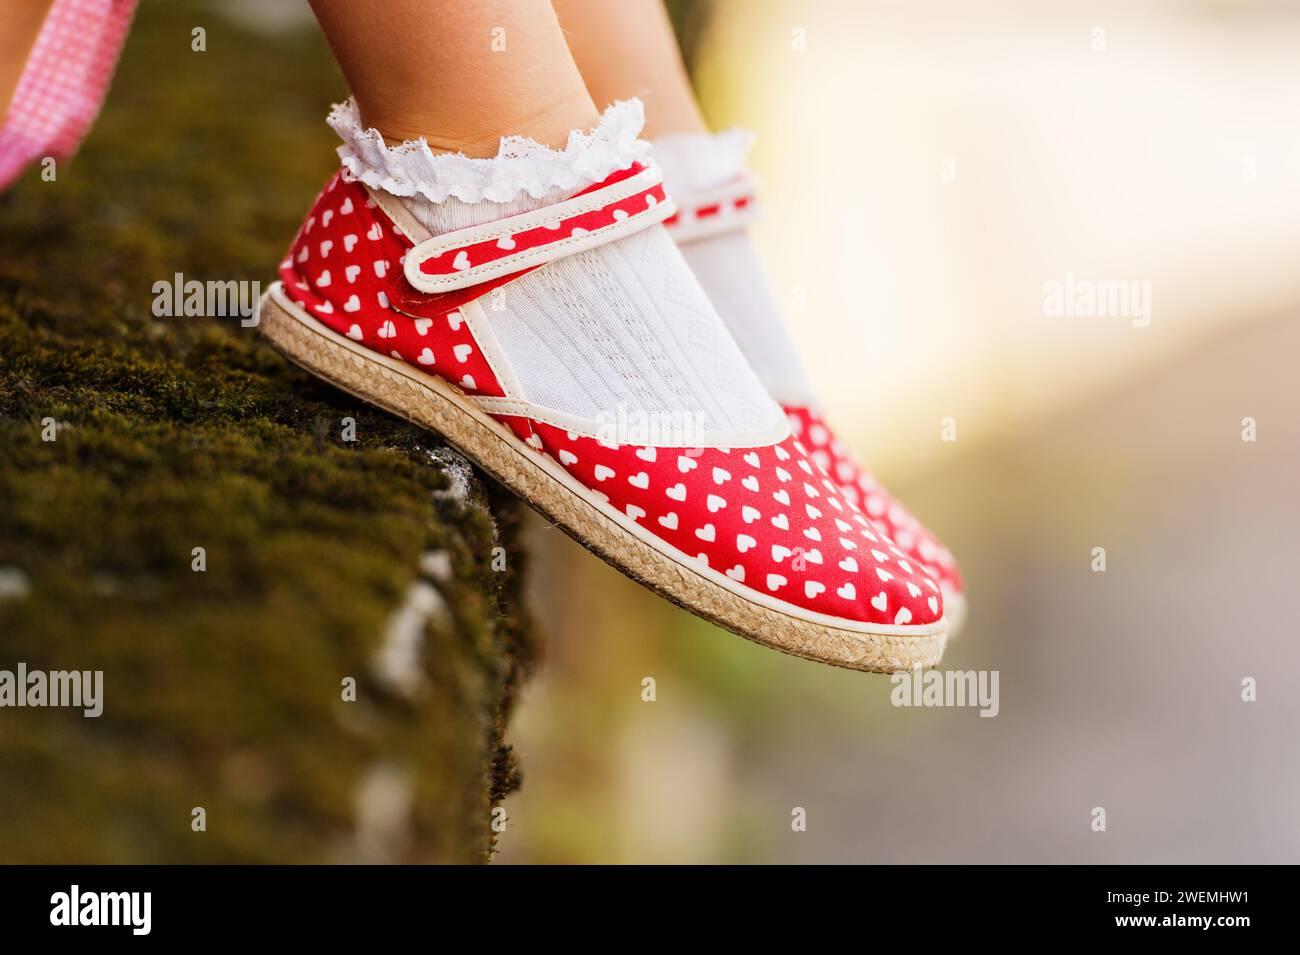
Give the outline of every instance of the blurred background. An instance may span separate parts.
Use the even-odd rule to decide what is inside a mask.
[[[1300,855],[1297,630],[1291,618],[1300,532],[1300,122],[1300,4],[1285,2],[817,2],[717,0],[704,18],[687,15],[695,78],[712,124],[752,127],[766,213],[756,235],[827,414],[880,477],[953,548],[968,578],[971,618],[943,667],[1000,670],[1001,713],[990,720],[971,710],[893,708],[889,679],[828,669],[774,654],[717,631],[645,593],[553,530],[535,529],[537,601],[549,653],[514,725],[527,783],[508,803],[512,827],[501,843],[503,861],[1169,862],[1294,861]],[[1077,279],[1151,282],[1151,321],[1044,315],[1044,283]],[[1242,678],[1258,680],[1258,702],[1241,702]],[[1104,806],[1109,831],[1092,832],[1090,812]],[[1242,418],[1256,418],[1258,442],[1242,442]],[[792,808],[807,809],[807,832],[791,831]],[[1092,572],[1092,548],[1106,547],[1107,571]],[[641,702],[641,680],[656,679],[657,701]],[[941,440],[943,419],[955,420],[957,441]]]
[[[821,667],[745,643],[654,597],[530,514],[528,584],[544,652],[507,733],[524,772],[497,843],[497,862],[1291,862],[1300,857],[1297,628],[1293,618],[1300,474],[1300,3],[1289,0],[918,0],[895,2],[809,0],[688,0],[671,4],[706,112],[715,127],[751,127],[766,214],[755,233],[826,414],[873,471],[955,551],[968,580],[970,619],[942,666],[1000,672],[1000,710],[894,708],[889,678]],[[316,66],[265,98],[268,112],[321,120],[312,161],[327,166],[325,109],[345,93],[318,35],[304,0],[228,0],[202,8],[250,34],[292,44]],[[1044,285],[1067,281],[1150,283],[1151,320],[1047,315]],[[247,158],[263,148],[252,138],[193,147]],[[206,90],[241,62],[208,54]],[[286,180],[292,163],[287,132],[267,164]],[[286,200],[283,240],[289,237],[307,194]],[[145,85],[129,44],[122,71]],[[1242,702],[1244,678],[1258,681],[1258,701]],[[1107,832],[1092,831],[1093,807],[1106,809]],[[118,92],[105,121],[131,109]],[[791,830],[794,809],[806,810],[807,831]],[[1257,441],[1242,440],[1244,418],[1255,419]],[[1096,547],[1106,548],[1106,572],[1092,570]],[[655,701],[641,698],[645,678],[655,679]]]

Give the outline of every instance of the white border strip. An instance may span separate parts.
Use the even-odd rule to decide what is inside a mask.
[[[752,176],[745,176],[721,187],[677,196],[680,201],[678,220],[667,227],[677,244],[683,244],[746,228],[761,217],[756,195],[756,182]],[[696,209],[713,205],[720,206],[717,212],[705,217],[697,217]],[[737,199],[749,197],[751,202],[743,208],[737,209],[734,204]]]
[[[640,173],[605,188],[530,212],[443,234],[417,244],[405,254],[404,271],[408,282],[418,290],[430,293],[450,291],[475,285],[502,274],[508,274],[571,254],[641,230],[670,216],[677,210],[671,200],[655,202],[642,211],[580,236],[572,236],[460,271],[442,275],[432,275],[422,272],[420,266],[432,258],[482,242],[509,237],[525,231],[554,224],[556,228],[564,220],[600,209],[633,196],[661,183],[662,178],[658,168],[648,167]]]
[[[635,435],[619,433],[615,424],[577,416],[547,408],[522,398],[482,396],[466,396],[482,410],[493,415],[504,415],[527,418],[571,432],[576,435],[623,445],[684,449],[711,449],[730,450],[766,447],[782,442],[790,433],[789,421],[774,402],[776,414],[772,425],[755,432],[712,432],[702,435],[691,435],[679,430],[656,431],[645,440],[635,440]]]

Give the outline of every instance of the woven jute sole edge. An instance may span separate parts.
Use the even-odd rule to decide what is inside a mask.
[[[699,616],[758,644],[816,662],[871,672],[896,673],[934,665],[942,658],[947,632],[947,622],[920,629],[916,636],[841,629],[797,618],[744,599],[661,552],[625,529],[532,460],[534,456],[513,434],[473,406],[457,388],[429,375],[400,374],[283,300],[277,283],[261,300],[259,328],[274,347],[294,363],[355,396],[440,435],[541,514],[603,560],[665,598]]]

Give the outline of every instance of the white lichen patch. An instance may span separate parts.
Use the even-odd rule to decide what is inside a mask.
[[[27,596],[30,592],[30,582],[26,573],[21,569],[14,567],[0,567],[0,600],[13,599],[19,599]]]
[[[430,459],[448,475],[449,487],[433,492],[435,498],[448,498],[463,504],[468,502],[472,479],[472,468],[468,461],[456,451],[444,447],[428,451]]]
[[[370,767],[358,782],[354,797],[355,826],[353,851],[357,860],[368,863],[389,863],[397,860],[409,843],[412,823],[414,788],[409,773],[388,763],[379,763]]]
[[[416,580],[408,589],[402,603],[390,617],[381,646],[373,658],[372,669],[376,677],[392,690],[409,698],[416,697],[425,681],[421,665],[425,629],[429,622],[446,627],[450,621],[450,614],[442,596],[435,587],[423,580]]]
[[[452,578],[452,568],[450,556],[446,551],[428,551],[421,556],[419,565],[422,574],[438,583],[447,583]]]

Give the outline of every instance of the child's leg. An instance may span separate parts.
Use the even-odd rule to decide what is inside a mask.
[[[553,0],[560,23],[592,97],[599,103],[639,96],[646,104],[646,135],[652,138],[672,134],[702,134],[708,131],[690,83],[662,0],[622,0],[616,4],[605,0]]]
[[[471,157],[494,157],[502,135],[521,135],[546,145],[562,147],[571,130],[592,128],[599,115],[570,55],[549,0],[360,0],[312,0],[313,9],[340,65],[366,125],[378,129],[391,143],[424,138],[435,151],[462,152]]]

